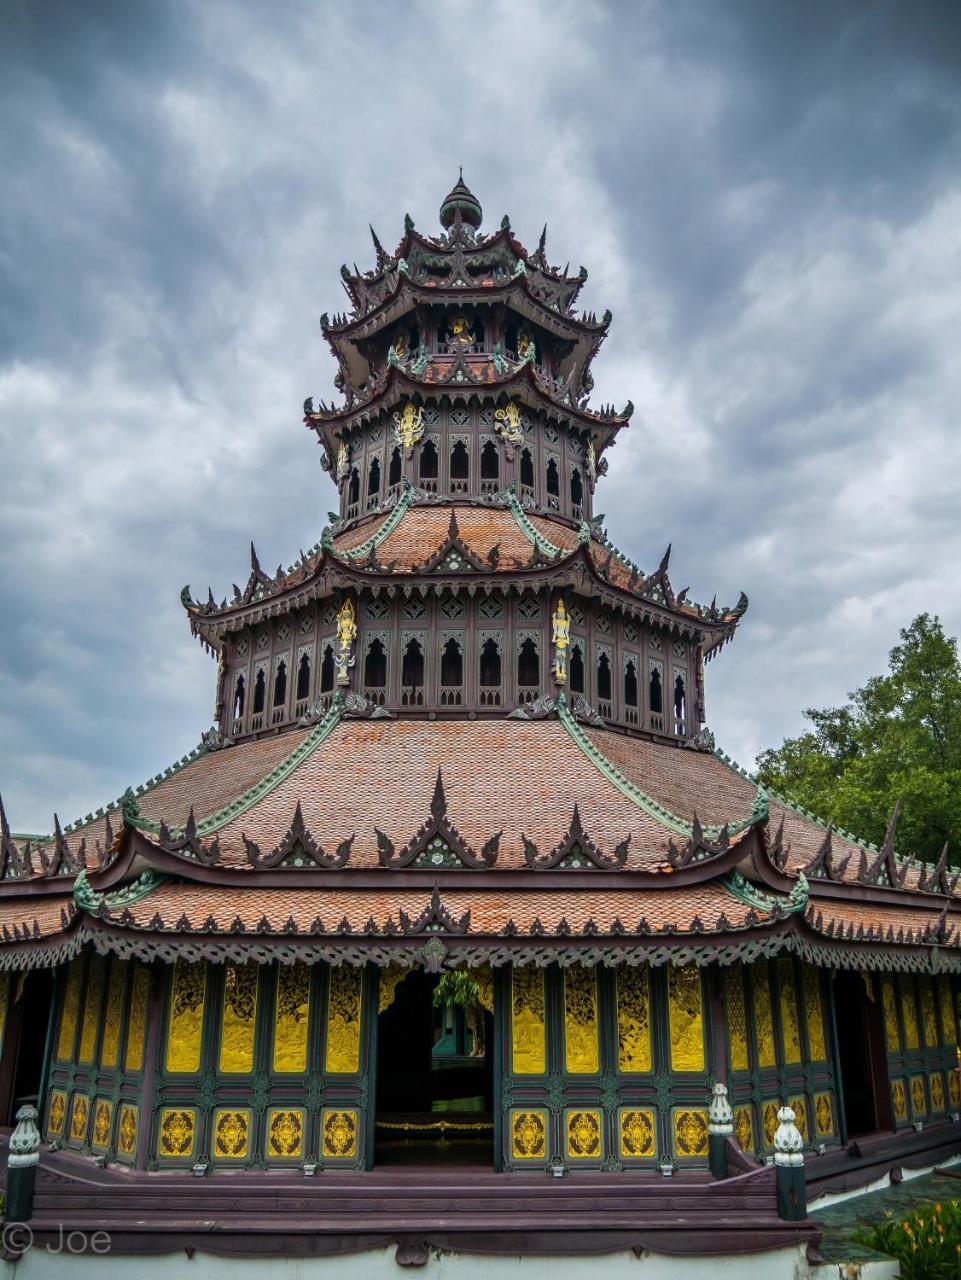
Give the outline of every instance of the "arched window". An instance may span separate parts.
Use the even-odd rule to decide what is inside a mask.
[[[569,664],[569,680],[571,693],[584,693],[584,666],[582,649],[580,644],[573,644]]]
[[[405,648],[402,663],[402,683],[406,695],[423,690],[424,680],[424,657],[420,640],[410,637]]]
[[[305,652],[301,656],[298,667],[296,694],[297,701],[305,699],[309,696],[311,667],[309,655]]]
[[[368,502],[379,495],[380,489],[381,471],[379,458],[374,457],[371,461],[368,476]]]
[[[334,689],[335,669],[335,663],[333,645],[327,644],[324,649],[321,671],[320,693],[327,693]]]
[[[348,489],[348,505],[353,506],[357,504],[359,500],[360,488],[360,480],[357,468],[356,467],[351,470]]]
[[[559,496],[559,478],[557,465],[555,459],[549,458],[546,470],[546,489],[548,494],[554,496]]]
[[[662,698],[662,682],[660,672],[657,667],[652,667],[650,675],[649,686],[649,707],[652,714],[661,714],[663,709]]]
[[[674,684],[674,714],[677,719],[682,720],[685,718],[686,708],[686,695],[685,682],[682,674],[677,673]]]
[[[488,638],[481,647],[479,670],[479,682],[482,687],[501,686],[501,656],[499,646],[496,640],[492,638]]]
[[[463,683],[463,659],[461,646],[458,640],[452,637],[446,641],[442,654],[441,665],[441,685],[445,688],[460,688]]]
[[[602,652],[599,657],[597,665],[597,695],[599,700],[609,702],[611,698],[611,675],[610,660],[607,654]]]
[[[256,714],[263,712],[265,704],[266,690],[266,680],[264,671],[261,668],[257,673],[255,684],[253,707],[253,713]]]
[[[624,704],[629,707],[636,707],[638,703],[638,689],[636,665],[633,660],[629,659],[625,666],[624,673]]]
[[[433,442],[428,440],[421,447],[419,461],[419,478],[424,479],[436,479],[438,475],[438,456],[436,448]]]
[[[534,471],[532,457],[529,449],[526,448],[521,451],[520,466],[520,471],[521,485],[533,489],[534,487]]]
[[[481,453],[481,480],[499,480],[499,455],[497,447],[493,441],[487,440]]]
[[[286,699],[287,683],[287,665],[285,660],[281,660],[276,669],[273,700],[273,706],[278,707],[283,705]]]
[[[399,448],[395,447],[392,452],[389,467],[388,483],[391,488],[400,484],[402,476],[402,463],[401,454]]]
[[[518,654],[517,679],[519,686],[527,688],[539,687],[540,682],[539,665],[539,657],[534,640],[529,637],[521,644]]]
[[[366,653],[364,669],[364,683],[367,688],[382,689],[386,687],[387,667],[387,660],[384,646],[380,639],[375,638],[370,644]]]
[[[570,492],[572,505],[577,507],[581,506],[583,498],[583,488],[579,469],[576,466],[571,473]]]
[[[237,678],[235,686],[233,705],[233,718],[237,719],[243,716],[245,702],[246,684],[244,675],[240,674]]]
[[[450,480],[461,480],[466,481],[469,477],[469,456],[467,447],[463,441],[456,441],[452,448],[450,458]]]

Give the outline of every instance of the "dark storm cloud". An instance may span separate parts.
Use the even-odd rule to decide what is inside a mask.
[[[753,606],[736,644],[709,670],[708,717],[726,747],[745,758],[797,728],[802,707],[832,701],[880,666],[898,628],[921,608],[936,608],[960,630],[957,415],[961,386],[954,346],[961,323],[961,12],[955,4],[446,4],[64,3],[18,0],[0,17],[0,450],[0,784],[15,826],[48,828],[55,805],[66,819],[97,805],[189,748],[209,721],[214,669],[187,635],[177,597],[183,581],[223,594],[242,579],[249,536],[271,567],[315,540],[335,497],[298,415],[304,394],[331,395],[332,362],[322,350],[315,318],[343,306],[339,262],[370,263],[368,220],[393,248],[406,210],[428,229],[460,163],[494,226],[505,209],[528,244],[548,220],[551,258],[590,267],[584,306],[615,311],[615,325],[595,367],[595,400],[635,401],[635,424],[616,447],[597,500],[619,545],[648,567],[673,538],[675,582],[702,599],[749,590]]]

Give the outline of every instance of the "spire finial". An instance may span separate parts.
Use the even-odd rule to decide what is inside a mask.
[[[459,166],[459,176],[457,182],[442,203],[440,211],[440,222],[445,229],[449,229],[454,223],[456,217],[459,213],[462,221],[475,229],[480,227],[482,219],[482,209],[480,203],[464,182],[463,177],[462,166]]]

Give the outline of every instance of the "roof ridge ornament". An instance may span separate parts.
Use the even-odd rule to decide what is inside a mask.
[[[535,843],[522,833],[526,865],[533,870],[574,869],[586,868],[591,864],[601,871],[614,871],[622,869],[625,863],[631,838],[630,833],[618,844],[610,855],[604,853],[586,834],[581,823],[578,806],[575,801],[571,822],[567,833],[549,853],[540,854]]]
[[[479,855],[470,847],[447,816],[447,802],[443,784],[442,771],[439,767],[430,806],[430,816],[405,846],[397,853],[394,842],[381,830],[375,827],[380,865],[393,870],[420,867],[435,869],[460,863],[473,870],[492,868],[496,863],[502,831],[498,831],[487,840]]]
[[[25,860],[12,836],[1,797],[0,798],[0,878],[22,878],[31,872],[29,857]],[[8,870],[12,870],[12,875],[8,876]]]
[[[288,831],[271,853],[263,854],[257,844],[242,832],[242,838],[249,863],[256,869],[272,869],[280,867],[298,869],[306,865],[308,860],[326,870],[338,870],[347,864],[356,833],[340,842],[335,853],[329,855],[314,839],[304,823],[301,803],[298,798],[292,821]]]

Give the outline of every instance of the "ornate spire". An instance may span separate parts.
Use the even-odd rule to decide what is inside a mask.
[[[463,221],[476,229],[480,227],[482,219],[482,208],[480,203],[463,181],[462,169],[460,169],[458,180],[441,205],[439,217],[442,226],[447,230],[453,225],[456,215],[459,213]]]

